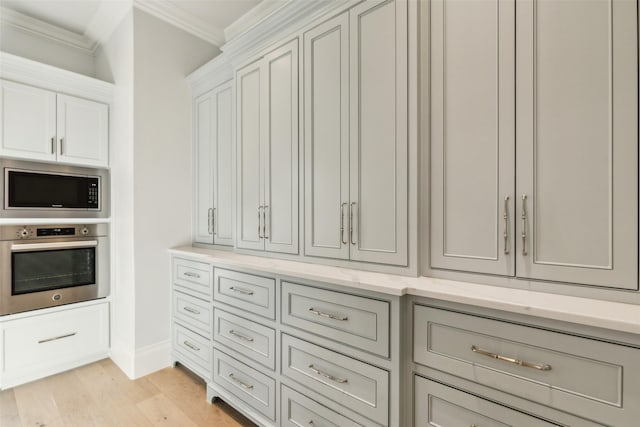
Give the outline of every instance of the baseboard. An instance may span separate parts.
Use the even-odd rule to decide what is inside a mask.
[[[171,340],[166,340],[136,350],[134,362],[134,379],[144,376],[161,369],[171,366]]]
[[[110,357],[115,364],[123,371],[128,378],[132,379],[134,378],[135,370],[134,356],[127,347],[112,338],[112,342],[110,350]]]

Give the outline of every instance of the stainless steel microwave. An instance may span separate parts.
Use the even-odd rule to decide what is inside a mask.
[[[2,179],[3,203],[0,216],[7,218],[103,218],[108,217],[108,170],[94,169],[63,165],[29,162],[4,159],[0,159],[0,167]]]

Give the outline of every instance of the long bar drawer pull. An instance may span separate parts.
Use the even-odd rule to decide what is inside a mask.
[[[184,345],[185,345],[195,351],[200,351],[200,348],[192,344],[187,341],[184,341]]]
[[[233,373],[230,373],[228,376],[236,383],[240,385],[242,387],[247,390],[250,390],[254,388],[254,386],[253,385],[249,385],[240,380],[233,375]]]
[[[517,365],[525,367],[539,370],[544,371],[549,371],[553,368],[547,364],[543,364],[533,363],[509,357],[487,351],[479,348],[472,344],[471,350],[475,353],[485,356]]]
[[[199,274],[191,272],[184,272],[183,275],[189,277],[191,277],[199,279],[201,276]]]
[[[338,316],[328,313],[317,310],[313,307],[309,307],[308,311],[316,315],[327,318],[335,320],[343,321],[347,321],[349,317],[345,316]]]
[[[233,335],[245,341],[249,342],[253,342],[254,340],[254,339],[241,334],[232,329],[233,330],[229,330],[229,334]]]
[[[246,295],[254,295],[254,293],[253,291],[242,288],[236,287],[230,287],[229,289],[234,292],[237,292]]]
[[[341,384],[348,383],[348,380],[343,378],[338,378],[322,371],[316,368],[315,368],[313,364],[312,364],[308,366],[314,373],[330,380]]]
[[[199,311],[187,306],[186,306],[182,308],[184,309],[183,310],[193,314],[198,315],[200,314],[200,311]]]
[[[38,341],[38,344],[42,344],[45,343],[62,339],[74,336],[78,333],[74,332],[72,333],[71,333],[54,337]]]

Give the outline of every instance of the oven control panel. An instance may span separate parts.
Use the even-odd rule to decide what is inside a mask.
[[[53,226],[49,225],[13,226],[0,226],[0,241],[5,240],[14,240],[43,239],[54,238],[77,237],[92,237],[106,235],[106,224],[89,224],[87,225],[57,225]]]

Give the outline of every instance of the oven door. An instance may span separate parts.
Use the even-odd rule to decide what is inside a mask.
[[[0,315],[15,313],[104,297],[108,295],[108,252],[106,237],[94,237],[96,238],[50,239],[23,241],[3,241],[0,250],[0,258],[2,265],[0,281]]]

